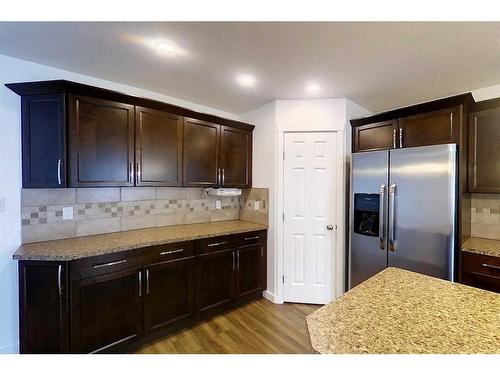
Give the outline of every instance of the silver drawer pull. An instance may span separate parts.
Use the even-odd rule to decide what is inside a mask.
[[[221,245],[226,244],[226,241],[221,242],[213,243],[207,245],[208,247],[212,247]]]
[[[262,237],[258,236],[253,236],[255,237],[245,237],[244,239],[245,241],[250,240],[260,239]]]
[[[177,250],[172,250],[168,251],[160,252],[160,255],[166,255],[182,252],[185,250],[183,249],[175,249]]]
[[[497,269],[495,270],[500,270],[500,266],[491,265],[486,263],[483,263],[482,266],[488,268]]]
[[[116,264],[126,263],[127,261],[128,260],[124,259],[122,260],[121,260],[113,262],[102,264],[94,265],[93,268],[96,269],[109,266],[118,265]]]

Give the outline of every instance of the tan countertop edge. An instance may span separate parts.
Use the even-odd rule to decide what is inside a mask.
[[[48,241],[22,244],[13,255],[13,260],[66,261],[123,251],[132,250],[138,248],[199,239],[225,235],[235,234],[267,229],[267,225],[260,224],[237,220],[225,221],[149,228],[79,237]]]
[[[489,239],[476,237],[470,237],[462,246],[462,251],[471,253],[491,256],[496,257],[500,257],[500,240]]]
[[[495,293],[395,268],[389,267],[307,316],[306,321],[313,351],[323,354],[470,354],[474,353],[493,354],[500,354],[500,294]]]

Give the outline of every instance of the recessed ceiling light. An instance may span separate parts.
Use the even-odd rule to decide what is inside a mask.
[[[175,51],[175,47],[172,43],[168,42],[160,42],[156,44],[157,49],[158,49],[163,52],[171,53]]]
[[[306,86],[306,90],[310,93],[317,93],[321,90],[320,86],[316,83],[308,83]]]
[[[237,81],[241,86],[246,87],[251,87],[255,86],[256,82],[256,81],[255,77],[249,74],[241,74],[237,76]]]
[[[184,55],[185,53],[186,52],[174,43],[170,41],[161,40],[159,41],[153,41],[152,46],[160,53],[172,56]]]

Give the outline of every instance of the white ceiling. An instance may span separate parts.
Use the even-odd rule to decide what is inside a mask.
[[[239,114],[275,99],[308,98],[314,97],[331,98],[346,97],[375,112],[460,93],[500,83],[500,23],[370,23],[366,22],[290,23],[266,22],[237,23],[124,22],[82,23],[12,23],[0,22],[0,53],[11,56],[71,71],[138,87]],[[172,41],[185,51],[185,55],[173,58],[160,54],[141,41],[162,38]],[[234,81],[237,73],[250,73],[256,75],[257,83],[254,88],[242,88]],[[305,85],[313,79],[322,87],[319,94],[306,93]]]

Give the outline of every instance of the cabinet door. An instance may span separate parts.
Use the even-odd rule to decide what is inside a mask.
[[[182,117],[164,112],[142,107],[136,107],[136,185],[143,186],[180,186],[182,183]]]
[[[496,108],[477,112],[471,114],[469,118],[469,124],[470,128],[469,135],[469,188],[471,192],[490,193],[500,193],[500,175],[498,172],[498,166],[500,162],[500,108]]]
[[[250,293],[255,292],[262,288],[262,262],[264,254],[263,247],[262,245],[250,245],[248,246],[237,248],[236,255],[237,283],[237,295],[240,297]]]
[[[194,257],[185,259],[165,262],[149,266],[145,268],[146,278],[146,289],[144,311],[145,332],[164,327],[184,318],[190,317],[194,314],[195,308],[194,301],[194,277],[195,279]]]
[[[452,108],[425,113],[407,117],[400,119],[399,137],[401,142],[400,147],[411,147],[458,142],[460,129],[460,112],[459,107]]]
[[[43,188],[66,187],[65,134],[65,110],[64,95],[58,94],[22,96],[22,164],[23,168],[22,179],[24,188]]]
[[[197,310],[200,312],[207,312],[224,306],[230,302],[234,294],[235,254],[233,250],[223,251],[202,255],[197,259]]]
[[[120,344],[124,344],[137,338],[142,332],[142,299],[143,289],[142,285],[143,277],[141,269],[133,269],[73,282],[71,298],[71,346],[72,352],[83,353],[91,353],[109,350]]]
[[[353,152],[384,150],[398,147],[397,130],[398,120],[391,120],[377,123],[358,126],[354,128],[353,148]]]
[[[130,186],[134,184],[133,174],[134,148],[134,106],[106,100],[70,95],[69,104],[70,187],[109,186]]]
[[[220,133],[220,126],[215,124],[199,120],[185,118],[184,124],[183,143],[183,186],[211,186],[218,185],[220,172],[219,163]]]
[[[65,263],[49,262],[19,262],[20,333],[20,353],[63,353],[68,352],[68,312],[67,267]]]
[[[251,187],[252,150],[252,132],[224,126],[221,126],[221,179],[220,183],[222,186],[235,187]]]

